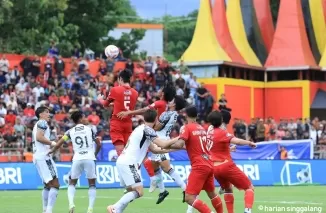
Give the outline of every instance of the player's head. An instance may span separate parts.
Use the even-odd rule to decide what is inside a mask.
[[[79,111],[76,111],[72,113],[70,117],[71,117],[71,118],[75,124],[80,124],[78,123],[86,124],[87,122],[87,120],[83,112]]]
[[[221,111],[222,117],[222,122],[227,125],[227,123],[228,125],[231,119],[231,115],[229,111],[227,110],[222,109]]]
[[[210,112],[207,118],[208,122],[213,126],[215,127],[213,128],[217,128],[220,127],[223,121],[222,115],[221,112],[214,110],[216,111],[212,111],[211,114]]]
[[[185,110],[187,118],[194,119],[196,119],[198,114],[198,112],[196,106],[192,105],[190,106],[188,106]]]
[[[48,108],[44,106],[39,107],[37,108],[35,113],[38,119],[46,120],[48,122],[50,119],[50,112]]]
[[[187,103],[185,99],[181,96],[177,95],[172,101],[168,103],[169,110],[172,110],[179,111],[185,108]]]
[[[150,109],[148,110],[143,114],[144,120],[146,123],[155,123],[157,115],[157,111],[153,109]]]
[[[120,85],[124,83],[130,83],[130,79],[132,76],[132,72],[130,70],[126,69],[122,71],[118,74],[118,82]]]
[[[174,98],[176,95],[176,89],[172,83],[165,83],[163,87],[160,90],[159,88],[158,95],[159,97],[167,102],[171,102]]]

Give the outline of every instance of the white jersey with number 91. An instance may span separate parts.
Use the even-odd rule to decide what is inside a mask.
[[[63,138],[66,142],[71,141],[73,148],[74,154],[73,161],[80,160],[96,160],[95,153],[94,154],[95,135],[91,128],[87,126],[82,124],[79,124],[67,131],[63,137]]]

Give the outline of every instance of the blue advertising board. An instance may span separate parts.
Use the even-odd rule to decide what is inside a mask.
[[[273,160],[237,160],[235,162],[240,169],[249,177],[255,186],[282,185],[318,184],[326,184],[326,177],[325,173],[326,169],[326,160],[293,160],[289,161]],[[42,187],[42,183],[35,167],[32,163],[0,163],[0,190],[13,190],[18,189],[22,190],[33,189],[37,189]],[[118,173],[114,162],[97,162],[96,168],[97,176],[97,188],[119,188],[120,186]],[[58,162],[56,165],[58,170],[60,184],[62,188],[67,187],[68,181],[68,173],[71,167],[71,163]],[[175,161],[173,164],[174,169],[178,172],[183,180],[186,181],[191,169],[189,161]],[[166,186],[171,187],[176,187],[175,183],[168,175],[164,174],[164,181]],[[141,173],[145,188],[149,186],[149,178],[143,167]],[[78,182],[78,186],[83,187],[87,187],[88,185],[84,175],[83,175]]]
[[[232,158],[235,160],[265,160],[280,159],[280,154],[279,149],[281,145],[287,150],[288,154],[288,159],[304,160],[313,159],[313,144],[312,140],[291,140],[289,141],[275,141],[261,142],[257,143],[257,149],[252,149],[247,146],[238,146],[236,152],[232,152]],[[98,160],[105,161],[115,161],[117,158],[117,154],[113,145],[110,141],[102,141],[102,148],[98,156]],[[187,153],[184,149],[179,151],[169,153],[172,161],[189,161]]]

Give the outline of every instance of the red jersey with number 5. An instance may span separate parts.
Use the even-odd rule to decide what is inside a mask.
[[[191,124],[184,125],[180,130],[180,134],[179,138],[185,141],[186,148],[191,164],[192,167],[201,166],[208,166],[212,167],[212,163],[209,159],[209,154],[210,146],[207,142],[206,137],[206,132],[204,128],[200,125],[196,123],[189,123]]]
[[[230,142],[232,138],[234,138],[235,137],[226,130],[221,128],[215,128],[211,125],[208,129],[207,134],[207,139],[208,143],[212,144],[210,151],[211,160],[213,161],[217,161],[222,162],[226,160],[232,161],[232,158],[230,152]]]
[[[119,120],[123,122],[127,122],[125,121],[131,122],[131,116],[129,116],[121,120],[116,116],[119,112],[124,111],[134,110],[135,108],[138,96],[138,92],[134,89],[129,86],[116,86],[112,88],[111,87],[108,98],[107,98],[110,103],[113,102],[113,107],[112,120]]]

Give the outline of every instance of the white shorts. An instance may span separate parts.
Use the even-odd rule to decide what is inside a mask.
[[[158,162],[162,162],[167,160],[171,160],[170,159],[169,153],[164,153],[166,154],[152,154],[151,159],[153,161]]]
[[[35,160],[34,163],[36,166],[38,172],[42,180],[45,184],[47,184],[52,180],[59,177],[58,176],[57,169],[55,163],[52,158],[50,158],[46,160]]]
[[[117,162],[117,164],[116,164],[119,175],[120,181],[120,185],[124,187],[132,187],[141,186],[142,184],[141,174],[140,170],[136,164],[131,165],[127,165],[121,164]]]
[[[72,162],[72,165],[70,174],[70,178],[73,179],[79,179],[83,171],[85,171],[86,177],[88,179],[96,179],[96,168],[95,161],[93,160],[89,160],[83,159],[85,160],[77,160]]]

